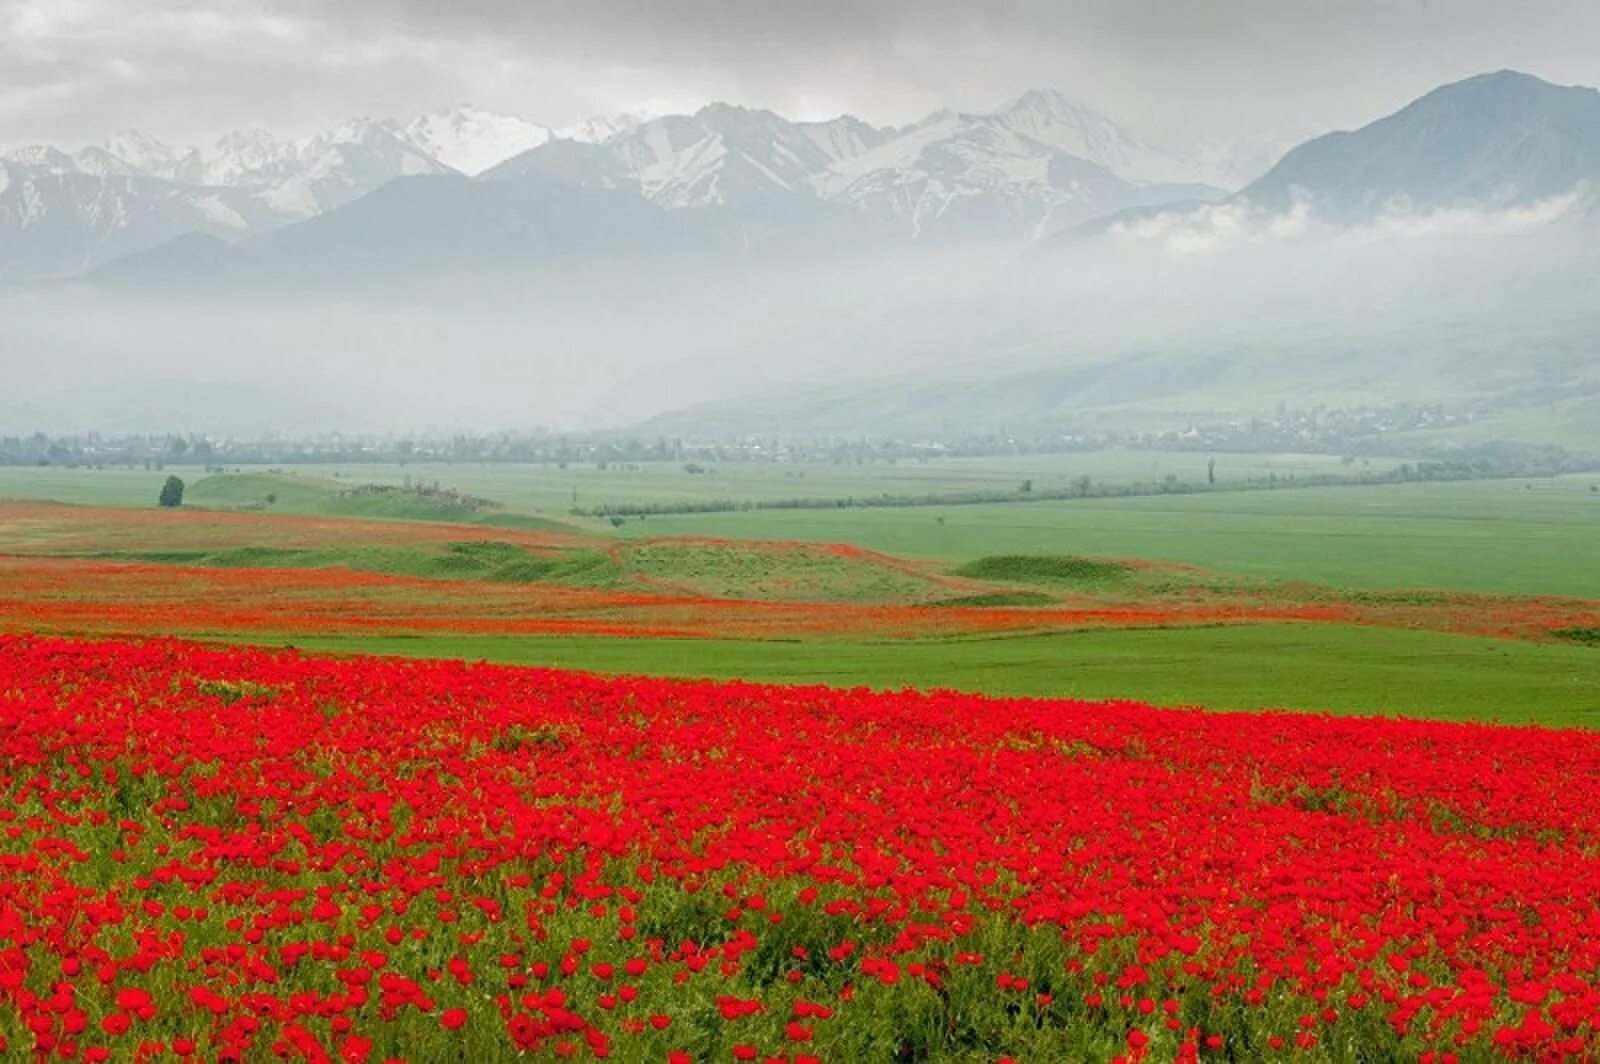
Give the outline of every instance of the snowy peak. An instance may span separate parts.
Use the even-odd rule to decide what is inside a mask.
[[[260,129],[234,130],[205,147],[176,146],[131,130],[76,153],[49,147],[24,148],[0,161],[0,242],[14,240],[8,273],[28,274],[30,260],[49,273],[69,272],[194,231],[231,241],[331,212],[403,177],[458,174],[486,180],[540,178],[550,184],[614,192],[667,209],[731,208],[790,224],[823,214],[845,219],[853,210],[873,232],[1028,240],[1080,219],[1171,194],[1143,182],[1184,174],[1183,167],[1112,122],[1057,93],[1035,90],[992,114],[937,113],[912,126],[888,130],[847,115],[822,121],[795,122],[763,109],[713,102],[691,114],[651,117],[637,112],[600,117],[554,131],[526,119],[463,104],[408,120],[357,119],[298,140]]]
[[[391,127],[399,138],[420,152],[457,171],[475,176],[523,152],[548,142],[554,134],[547,128],[521,118],[485,111],[468,103],[451,109],[424,115],[402,126]]]
[[[229,133],[207,150],[174,147],[138,132],[124,132],[74,154],[47,147],[26,148],[0,161],[0,276],[67,276],[90,269],[116,257],[141,253],[183,234],[198,233],[229,240],[251,236],[331,210],[401,176],[452,172],[445,165],[396,137],[379,123],[361,119],[303,141],[285,141],[259,129]]]
[[[792,194],[814,199],[813,178],[833,163],[833,157],[801,128],[768,111],[714,103],[689,116],[672,116],[651,120],[605,144],[639,180],[644,194],[663,207],[676,208],[735,203]]]
[[[202,179],[202,161],[200,152],[195,148],[175,147],[135,130],[125,130],[108,138],[95,147],[141,174],[166,180],[196,182]]]
[[[1026,93],[994,115],[993,119],[1008,129],[1097,164],[1126,180],[1142,183],[1196,180],[1194,169],[1166,152],[1149,145],[1109,118],[1082,106],[1056,90],[1036,89]]]
[[[794,123],[766,110],[712,102],[693,114],[665,116],[634,122],[632,118],[593,122],[558,132],[557,138],[494,168],[484,176],[502,178],[538,173],[597,187],[634,187],[659,206],[672,209],[778,202],[816,202],[820,178],[839,160],[856,158],[891,135],[850,116],[822,122]]]
[[[1099,164],[1022,132],[998,116],[940,113],[854,158],[838,162],[821,184],[825,197],[849,203],[865,213],[894,215],[919,237],[974,235],[1005,239],[1037,237],[1097,214],[1124,208],[1137,200],[1136,187]]]
[[[79,168],[77,159],[55,148],[44,145],[33,145],[14,150],[0,158],[0,162],[14,163],[19,167],[43,173],[57,174],[78,172]]]
[[[53,171],[16,162],[0,162],[0,277],[42,277],[71,276],[118,257],[141,252],[184,233],[203,232],[226,238],[236,238],[284,221],[250,190],[205,188],[148,176],[98,175],[79,169]]]
[[[766,110],[713,102],[692,114],[655,118],[589,146],[558,140],[533,149],[486,173],[487,178],[503,178],[536,173],[587,185],[617,188],[632,185],[658,206],[669,209],[765,204],[845,206],[913,235],[983,233],[986,237],[1029,238],[1100,213],[1177,198],[1177,190],[1144,182],[1145,175],[1179,176],[1185,168],[1113,123],[1053,92],[1031,92],[994,115],[941,112],[905,129],[881,129],[849,115],[819,122],[792,122]]]
[[[270,174],[292,167],[296,152],[295,145],[279,139],[265,129],[232,131],[218,139],[211,152],[205,157],[203,167],[204,183],[225,186],[250,183],[254,175]]]
[[[102,177],[143,178],[202,188],[251,190],[262,195],[271,212],[287,219],[306,217],[351,199],[399,176],[450,172],[449,166],[404,140],[380,122],[362,118],[301,141],[282,140],[264,129],[238,130],[222,136],[208,149],[175,147],[136,131],[126,131],[71,156],[53,149],[24,149],[14,160],[37,169]]]
[[[295,145],[290,153],[265,169],[241,175],[240,183],[263,187],[273,208],[292,218],[308,218],[354,199],[400,177],[454,172],[449,168],[395,135],[381,123],[368,119],[357,119]]]
[[[614,138],[631,132],[656,116],[642,111],[635,111],[609,116],[598,116],[554,131],[554,136],[560,139],[590,144],[602,144]]]
[[[858,157],[886,142],[894,136],[894,131],[880,129],[852,116],[842,115],[835,119],[797,124],[797,128],[806,136],[834,163]]]
[[[142,177],[141,172],[123,160],[100,148],[91,146],[80,152],[70,160],[78,172],[103,177]]]
[[[298,145],[296,155],[301,166],[309,170],[355,164],[373,171],[387,173],[385,180],[395,177],[449,172],[452,168],[400,137],[385,124],[371,119],[355,119]]]

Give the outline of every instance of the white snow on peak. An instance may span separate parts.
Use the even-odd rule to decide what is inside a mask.
[[[852,116],[842,115],[832,120],[797,123],[797,127],[826,155],[835,163],[861,156],[894,136],[892,131],[880,129]]]
[[[195,230],[233,239],[319,215],[404,176],[461,174],[493,180],[500,164],[527,154],[526,172],[591,175],[603,187],[636,189],[661,208],[752,207],[761,210],[827,203],[921,234],[1042,235],[1082,220],[1173,193],[1146,187],[1153,182],[1199,181],[1255,169],[1271,147],[1200,145],[1179,154],[1156,147],[1058,92],[1035,89],[988,115],[940,111],[910,126],[888,130],[847,115],[823,121],[792,122],[766,110],[714,102],[693,113],[654,117],[638,112],[599,117],[554,130],[529,120],[464,104],[405,121],[357,119],[298,140],[260,129],[238,129],[203,147],[175,145],[129,130],[82,150],[27,146],[0,157],[0,249],[23,238],[37,241],[30,269],[64,272]]]
[[[691,115],[675,115],[650,120],[601,143],[639,183],[644,194],[661,206],[672,208],[695,207],[796,195],[810,200],[817,196],[817,178],[840,160],[855,158],[881,142],[888,134],[854,118],[844,117],[824,122],[794,123],[765,110],[713,102]]]
[[[1168,153],[1145,142],[1114,121],[1077,103],[1056,90],[1030,90],[993,116],[1006,128],[1095,163],[1130,181],[1138,183],[1195,180],[1192,169]]]
[[[823,199],[849,204],[869,214],[898,216],[919,236],[937,229],[975,225],[1040,236],[1129,202],[1136,186],[1113,168],[1083,154],[1084,138],[1075,132],[1088,121],[1056,107],[1056,99],[1039,97],[1024,100],[1031,105],[987,115],[942,111],[890,136],[871,150],[836,161],[816,182]]]
[[[248,232],[249,225],[244,217],[221,197],[213,194],[200,197],[194,201],[195,208],[208,222],[222,230],[238,233]]]
[[[596,144],[604,143],[614,138],[631,132],[657,116],[641,111],[634,111],[608,116],[598,116],[555,130],[554,136],[561,139]]]
[[[424,154],[460,172],[475,176],[516,155],[547,142],[552,136],[552,130],[521,118],[482,110],[468,103],[454,108],[425,115],[393,130],[401,139]]]
[[[203,179],[201,153],[193,147],[176,147],[136,130],[125,130],[114,135],[95,146],[144,175],[175,181],[197,182]]]
[[[143,176],[142,172],[130,164],[99,147],[91,146],[81,151],[69,161],[78,172],[103,177],[119,177],[126,178]]]
[[[263,129],[233,131],[219,138],[208,155],[204,157],[203,175],[205,184],[227,186],[252,183],[252,175],[261,175],[292,168],[297,152],[295,144],[280,139]]]
[[[0,161],[14,163],[38,172],[59,174],[79,172],[78,161],[71,156],[53,147],[45,145],[32,145],[16,149],[0,157]]]

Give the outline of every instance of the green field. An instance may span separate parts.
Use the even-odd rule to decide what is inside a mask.
[[[1076,454],[886,460],[860,464],[696,463],[704,472],[690,473],[683,462],[595,465],[516,464],[311,465],[282,467],[283,474],[346,485],[435,483],[494,501],[511,510],[563,517],[575,506],[722,500],[751,502],[803,497],[830,498],[1015,490],[1026,479],[1039,491],[1063,488],[1085,475],[1097,484],[1118,486],[1174,478],[1194,484],[1204,483],[1212,456],[1207,453],[1112,450]],[[208,476],[195,467],[173,466],[168,472],[20,467],[0,467],[0,498],[45,499],[103,505],[152,505],[162,482],[171,471],[194,485]],[[1377,473],[1399,464],[1399,460],[1376,459],[1348,465],[1328,455],[1216,454],[1216,477],[1219,484],[1323,474]],[[248,487],[231,495],[221,488],[205,504],[226,506],[255,500]],[[306,502],[292,491],[279,491],[279,505],[289,509]]]
[[[661,587],[717,596],[883,604],[970,597],[978,604],[1035,604],[1067,592],[1127,602],[1154,592],[1139,572],[1103,559],[1143,559],[1196,566],[1193,584],[1270,589],[1304,581],[1309,598],[1350,590],[1419,589],[1600,598],[1600,476],[1205,493],[969,506],[748,510],[630,520],[621,526],[569,518],[574,489],[581,505],[729,497],[742,499],[1008,489],[1029,478],[1039,490],[1084,474],[1104,483],[1205,477],[1206,455],[1108,451],[1096,454],[825,466],[731,465],[696,475],[673,463],[636,469],[525,466],[319,467],[207,477],[185,469],[192,506],[260,512],[266,524],[205,534],[187,547],[155,523],[154,539],[140,543],[93,531],[105,545],[73,548],[80,555],[214,566],[346,567],[399,575],[626,588]],[[935,639],[850,638],[661,640],[586,637],[442,636],[293,639],[317,649],[467,657],[618,672],[881,686],[951,687],[992,693],[1129,699],[1236,709],[1275,707],[1570,724],[1600,724],[1600,650],[1580,642],[1486,639],[1435,629],[1270,623],[1229,627],[1111,630]],[[274,513],[580,529],[604,538],[575,540],[562,559],[534,560],[495,542],[416,546],[354,531],[335,542],[273,544]],[[0,469],[0,498],[53,498],[86,505],[151,507],[164,471]],[[1347,470],[1336,458],[1218,456],[1218,480]],[[672,536],[848,543],[916,562],[858,561],[825,550],[768,552],[702,540],[642,542]],[[360,484],[437,484],[497,504],[486,510],[407,492],[353,492]],[[113,510],[66,519],[78,531],[119,527]],[[929,581],[937,573],[978,581],[950,592]],[[19,525],[12,549],[36,554],[30,532]]]
[[[1555,479],[1365,486],[953,507],[772,511],[655,517],[625,526],[628,534],[677,534],[840,541],[894,554],[960,560],[995,554],[1064,554],[1157,559],[1279,580],[1299,580],[1357,588],[1432,588],[1503,593],[1600,597],[1600,493],[1589,490],[1600,477],[1580,476]]]
[[[1600,722],[1600,651],[1590,647],[1531,644],[1424,632],[1290,624],[1230,627],[1080,632],[1037,636],[896,642],[806,642],[493,637],[357,638],[323,637],[291,640],[307,650],[460,658],[606,672],[852,686],[946,688],[1014,695],[1136,700],[1161,705],[1238,709],[1280,708],[1358,714],[1401,714],[1449,719],[1592,726]]]
[[[991,554],[1062,554],[1138,558],[1195,565],[1254,577],[1364,588],[1433,588],[1501,593],[1600,596],[1600,476],[1247,491],[970,506],[772,510],[657,516],[625,523],[621,536],[692,535],[843,542],[899,555],[959,563]],[[1103,484],[1152,479],[1171,473],[1197,481],[1204,476],[1206,455],[1116,451],[1077,455],[941,460],[848,466],[723,465],[716,474],[688,474],[676,463],[636,470],[514,465],[305,467],[288,475],[236,474],[191,479],[189,500],[196,505],[373,518],[567,524],[575,489],[581,505],[732,497],[741,499],[1005,489],[1030,478],[1040,490],[1084,472]],[[0,468],[0,498],[53,499],[95,505],[150,505],[165,474],[143,471]],[[365,482],[399,485],[406,481],[438,484],[496,502],[504,511],[481,515],[410,498],[357,498],[338,494]],[[1314,456],[1220,456],[1218,479],[1338,470],[1338,459]],[[577,522],[591,530],[611,532],[603,521]]]
[[[14,466],[0,466],[0,499],[49,500],[85,505],[108,506],[154,506],[167,473],[144,470]],[[188,479],[192,474],[188,469],[177,474]]]

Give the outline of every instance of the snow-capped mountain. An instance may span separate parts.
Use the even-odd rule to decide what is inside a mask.
[[[692,115],[658,118],[604,142],[604,147],[636,177],[646,198],[669,209],[745,202],[753,198],[792,195],[815,198],[814,178],[838,160],[841,151],[850,150],[854,137],[870,137],[876,133],[862,123],[860,130],[811,130],[766,111],[717,103],[709,105]]]
[[[1202,183],[1196,166],[1146,142],[1115,122],[1051,90],[1033,90],[992,114],[937,112],[855,157],[838,161],[818,182],[824,198],[847,202],[868,213],[895,213],[918,235],[959,235],[977,230],[995,235],[1043,236],[1094,217],[1133,207],[1221,196],[1222,191]]]
[[[401,140],[438,162],[469,176],[476,175],[511,157],[547,142],[554,135],[550,129],[524,119],[486,111],[468,103],[452,109],[430,113],[405,124],[393,123],[389,127]]]
[[[60,157],[47,157],[40,166],[13,158],[0,162],[0,276],[44,277],[70,276],[122,256],[139,252],[186,233],[199,232],[234,239],[281,224],[285,219],[257,193],[247,189],[192,186],[159,178],[96,173],[62,166]]]
[[[399,177],[451,173],[452,169],[405,141],[376,121],[361,118],[297,144],[290,155],[260,170],[247,172],[239,177],[238,184],[265,187],[268,201],[285,214],[298,218],[308,218],[351,201]]]
[[[404,139],[380,122],[362,119],[302,140],[284,140],[262,129],[231,131],[207,149],[174,147],[138,132],[125,132],[72,154],[47,146],[24,147],[3,157],[7,161],[55,173],[151,179],[206,188],[248,189],[259,194],[289,221],[333,208],[396,177],[451,172],[453,168]]]
[[[1106,212],[1191,198],[1213,198],[1220,190],[1165,184],[1185,173],[1183,164],[1060,94],[1033,91],[995,114],[979,115],[942,112],[906,129],[882,129],[848,116],[822,122],[791,122],[769,111],[712,103],[694,114],[655,118],[579,152],[557,140],[531,150],[484,173],[491,180],[536,173],[605,188],[632,186],[657,205],[670,210],[761,203],[844,205],[913,236],[1029,238]]]
[[[631,132],[639,126],[657,116],[637,111],[608,116],[599,116],[555,130],[554,136],[560,139],[591,144],[603,143],[619,135]]]
[[[486,181],[525,178],[640,196],[663,209],[753,208],[791,228],[853,211],[875,230],[913,237],[1027,239],[1102,213],[1207,193],[1204,188],[1163,184],[1195,171],[1116,124],[1054,92],[1037,90],[990,114],[939,113],[904,129],[879,128],[851,116],[797,123],[767,111],[713,102],[693,114],[656,117],[624,113],[554,130],[522,118],[463,105],[406,121],[360,119],[309,137],[292,140],[258,128],[229,132],[207,147],[174,146],[133,130],[75,152],[41,145],[10,153],[0,239],[12,241],[6,273],[52,275],[144,249],[189,231],[234,241],[328,213],[394,180],[425,175],[465,175]],[[21,247],[34,248],[38,266],[31,269]],[[62,245],[49,251],[48,232]]]
[[[588,122],[579,132],[599,138],[582,140],[558,134],[550,142],[506,161],[482,174],[487,179],[517,178],[537,174],[586,187],[637,190],[659,206],[675,209],[790,197],[816,200],[815,178],[837,162],[858,156],[893,134],[849,116],[821,122],[790,122],[769,112],[713,103],[692,115],[669,116],[632,123]]]
[[[848,203],[867,214],[894,214],[917,236],[955,236],[975,232],[995,236],[1040,236],[1100,215],[1136,205],[1191,197],[1201,190],[1158,185],[1146,186],[1126,179],[1105,164],[1061,146],[1061,141],[1094,148],[1099,156],[1132,157],[1132,139],[1086,138],[1078,125],[1052,121],[1046,107],[1028,107],[987,115],[940,112],[861,154],[838,162],[818,178],[818,190],[825,198]],[[1093,133],[1115,128],[1106,123],[1088,127]]]
[[[392,122],[386,127],[407,144],[443,164],[468,176],[477,176],[522,153],[557,139],[585,144],[600,144],[630,133],[653,118],[642,111],[595,117],[556,130],[520,117],[488,111],[466,103],[451,109],[433,112],[406,123]]]
[[[210,149],[176,148],[139,133],[124,133],[71,154],[45,145],[23,148],[0,157],[0,276],[43,277],[71,275],[122,256],[141,252],[186,233],[200,233],[228,240],[241,239],[332,210],[401,176],[454,172],[450,168],[393,135],[376,122],[358,121],[301,141],[282,141],[266,131],[240,131],[223,136]]]
[[[282,140],[265,129],[235,130],[223,135],[203,158],[199,173],[198,183],[227,186],[243,184],[269,184],[274,176],[293,169],[299,148],[293,142]]]
[[[0,159],[0,163],[8,163],[41,173],[60,174],[82,172],[77,158],[53,147],[42,145],[35,145],[13,150]]]
[[[1095,163],[1125,180],[1136,183],[1191,182],[1201,179],[1192,163],[1182,161],[1166,151],[1153,147],[1114,121],[1074,102],[1055,90],[1031,90],[992,116],[978,116],[998,127]]]
[[[809,139],[835,164],[858,157],[884,143],[895,135],[895,131],[875,127],[852,116],[844,115],[831,120],[797,123],[797,128]]]
[[[192,147],[175,147],[135,130],[126,130],[112,136],[95,147],[130,167],[139,175],[189,183],[205,183],[204,164],[200,150]]]

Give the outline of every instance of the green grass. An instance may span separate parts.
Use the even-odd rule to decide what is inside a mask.
[[[632,544],[624,556],[625,573],[662,585],[715,596],[752,599],[827,602],[896,602],[925,598],[933,585],[927,580],[882,563],[875,558],[842,556],[824,547],[794,546],[772,549],[760,544],[651,541]]]
[[[403,489],[400,485],[376,485],[348,483],[325,476],[285,473],[231,473],[208,476],[193,483],[185,494],[185,504],[220,509],[247,509],[253,511],[384,520],[472,522],[492,512],[483,507]]]
[[[679,534],[847,542],[891,553],[960,563],[999,554],[1143,557],[1266,579],[1307,581],[1359,589],[1423,588],[1600,597],[1599,474],[1550,479],[1217,493],[980,506],[756,511],[657,517],[624,525],[626,536]],[[1208,454],[1110,451],[1069,455],[889,462],[856,466],[729,464],[710,474],[689,474],[680,463],[660,463],[635,469],[523,465],[307,467],[281,475],[235,474],[192,482],[190,500],[198,505],[256,505],[275,486],[274,511],[411,519],[463,519],[463,515],[380,497],[365,501],[331,493],[361,483],[437,482],[508,507],[465,519],[517,527],[562,527],[576,491],[578,504],[728,498],[742,499],[1012,488],[1029,478],[1038,492],[1082,474],[1107,483],[1156,479],[1169,473],[1198,482]],[[0,496],[106,504],[152,506],[164,474],[138,471],[0,468]],[[1218,456],[1218,480],[1349,469],[1328,456]],[[609,532],[609,525],[590,521],[588,528]]]
[[[487,512],[482,507],[414,494],[399,490],[334,495],[318,506],[315,512],[330,516],[376,520],[439,522],[473,522]]]
[[[508,464],[314,465],[284,467],[284,473],[309,478],[334,480],[341,485],[435,483],[496,502],[510,510],[563,519],[575,505],[586,508],[609,504],[662,503],[727,499],[753,502],[802,497],[829,498],[1015,490],[1027,479],[1038,492],[1066,487],[1085,475],[1098,484],[1123,485],[1135,482],[1158,482],[1170,475],[1193,484],[1205,482],[1210,453],[1108,450],[1068,454],[916,459],[855,463],[695,463],[706,471],[691,474],[683,461],[613,464],[603,470],[592,464]],[[1372,459],[1349,466],[1336,456],[1293,454],[1216,454],[1218,484],[1265,478],[1381,471],[1400,464],[1401,459]],[[8,496],[6,471],[0,469],[0,497]]]
[[[168,472],[116,469],[70,469],[55,467],[0,466],[0,499],[47,500],[86,505],[128,507],[154,507]],[[180,476],[187,478],[187,472],[178,472]]]
[[[362,479],[339,479],[316,472],[316,466],[305,472],[287,471],[208,474],[183,467],[171,470],[187,483],[183,503],[192,508],[383,520],[479,523],[530,530],[575,531],[571,523],[526,513],[508,512],[403,490],[401,478],[380,478],[377,490],[355,490],[371,484]],[[69,504],[142,508],[153,506],[167,473],[113,470],[0,467],[0,499],[65,502]]]
[[[231,568],[342,568],[385,575],[508,583],[553,583],[590,587],[632,586],[636,590],[757,600],[869,603],[920,601],[930,598],[941,586],[869,557],[844,557],[824,548],[788,547],[776,551],[763,544],[637,543],[618,553],[590,547],[573,547],[550,553],[535,553],[509,541],[473,540],[430,546],[334,545],[311,547],[254,545],[111,549],[75,554],[103,560]],[[1052,601],[1048,595],[1002,596],[1010,601],[979,603],[1021,605]]]
[[[1287,624],[1187,629],[1098,631],[1015,637],[881,643],[653,640],[544,637],[314,637],[281,639],[309,650],[459,658],[593,671],[889,688],[951,688],[996,694],[1139,700],[1161,705],[1195,705],[1218,709],[1283,708],[1353,714],[1403,714],[1446,719],[1591,726],[1600,723],[1600,655],[1589,647],[1522,643],[1424,632]]]
[[[1123,563],[1065,555],[989,555],[970,562],[955,570],[957,575],[977,579],[1020,583],[1089,585],[1100,586],[1124,582],[1131,572],[1130,567]]]
[[[1149,558],[1269,579],[1306,581],[1360,589],[1431,588],[1495,593],[1600,596],[1600,493],[1589,491],[1593,476],[1554,479],[1350,487],[941,508],[767,511],[653,518],[626,531],[848,542],[894,555],[940,558],[956,564],[987,555],[1014,554]]]
[[[377,547],[352,547],[286,548],[263,546],[243,546],[212,550],[106,551],[93,556],[101,559],[234,568],[340,568],[396,576],[516,583],[548,582],[586,586],[610,586],[618,581],[621,569],[604,551],[572,550],[549,556],[531,553],[513,544],[493,541],[468,541],[447,544],[442,550]]]
[[[1433,589],[1600,598],[1600,477],[1273,491],[942,508],[759,511],[653,518],[627,524],[624,535],[683,535],[846,542],[900,556],[927,558],[1016,589],[950,598],[952,604],[1003,606],[1033,603],[1050,589],[1133,577],[1105,559],[1144,558],[1206,567],[1222,579],[1301,580],[1383,597],[1432,597]],[[1566,643],[1535,644],[1435,633],[1321,625],[1271,625],[910,641],[691,641],[537,637],[284,638],[320,649],[478,658],[619,672],[879,686],[951,687],[996,693],[1132,699],[1233,709],[1274,707],[1600,725],[1600,660],[1589,629],[1567,633]],[[408,575],[607,584],[627,576],[603,550],[575,551],[558,560],[527,554],[508,544],[456,544],[440,550],[373,547],[277,550],[242,544],[227,550],[150,552],[149,559],[223,565],[340,565]],[[865,600],[905,592],[906,574],[861,572],[831,556],[773,559],[700,545],[646,550],[633,563],[635,573],[714,592]],[[479,495],[529,506],[569,491],[553,472],[592,486],[611,476],[623,494],[651,476],[681,488],[707,478],[664,469],[630,472],[491,467],[414,475]],[[0,469],[0,497],[32,494],[112,505],[152,505],[164,473]],[[243,474],[191,485],[196,504],[251,507],[273,485],[277,509],[321,512],[357,479]],[[812,495],[822,474],[771,467],[737,467],[765,490]],[[927,466],[1010,479],[1025,468],[999,459]],[[902,465],[834,470],[842,478],[907,475]],[[545,522],[515,509],[479,518],[492,523]],[[1129,471],[1146,457],[1066,456],[1052,461],[1104,459]],[[856,585],[865,578],[889,582],[883,588]]]
[[[186,504],[211,508],[247,508],[286,513],[303,512],[320,509],[347,487],[329,478],[309,476],[287,476],[268,473],[213,474],[191,481],[187,486],[184,500]]]

